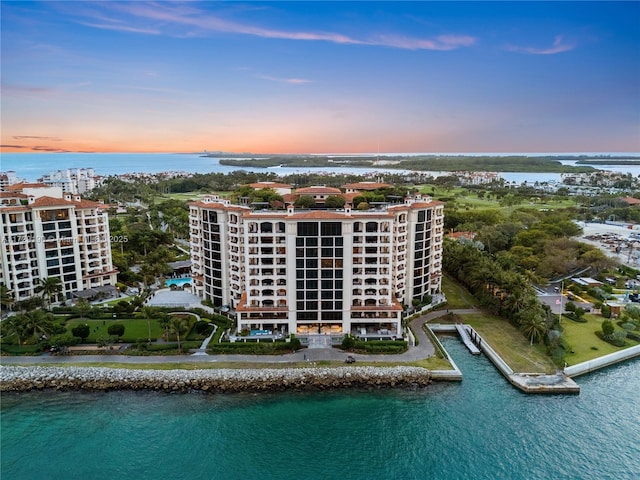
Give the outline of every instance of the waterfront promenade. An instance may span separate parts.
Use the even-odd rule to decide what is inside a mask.
[[[349,356],[355,357],[356,362],[369,363],[387,363],[408,364],[432,357],[437,349],[433,342],[439,343],[436,338],[432,341],[425,331],[425,326],[434,332],[457,334],[460,326],[450,325],[430,324],[434,320],[450,313],[458,315],[478,313],[478,309],[433,310],[410,321],[412,333],[415,339],[406,353],[394,355],[371,355],[346,352],[332,348],[302,349],[294,352],[277,355],[232,355],[226,354],[214,355],[206,354],[201,347],[196,353],[184,355],[131,356],[121,354],[73,355],[5,356],[0,358],[0,365],[45,366],[105,364],[139,365],[168,364],[193,366],[207,364],[245,364],[247,369],[254,369],[251,365],[260,365],[260,368],[269,368],[269,365],[284,367],[294,364],[309,364],[309,367],[316,367],[319,362],[343,362]],[[631,358],[640,356],[640,347],[632,348],[559,371],[554,374],[514,372],[483,338],[468,325],[464,325],[464,329],[468,334],[468,338],[474,340],[474,348],[467,347],[475,354],[477,350],[481,350],[512,385],[526,393],[578,393],[580,388],[569,375],[580,375]],[[451,357],[452,370],[436,370],[431,373],[434,380],[462,380],[462,374]]]

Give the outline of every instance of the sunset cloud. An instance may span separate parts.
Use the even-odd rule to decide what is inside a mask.
[[[555,37],[552,47],[545,48],[529,47],[509,45],[505,48],[508,51],[520,53],[539,55],[551,55],[570,51],[576,48],[574,44],[565,42],[563,36],[559,35]]]
[[[305,84],[312,83],[312,81],[307,79],[299,78],[280,78],[271,76],[263,75],[258,75],[258,79],[259,78],[271,81],[276,82],[295,85],[300,85]]]
[[[335,32],[315,31],[303,31],[272,29],[224,19],[190,6],[184,5],[132,2],[111,2],[100,5],[116,12],[129,16],[131,22],[149,22],[154,25],[137,25],[125,24],[126,20],[110,18],[110,22],[92,22],[78,21],[83,25],[96,28],[122,31],[145,34],[165,34],[180,37],[204,36],[216,32],[295,41],[317,41],[341,44],[380,46],[412,50],[437,50],[441,51],[452,50],[473,45],[477,39],[466,35],[443,35],[432,38],[415,38],[389,35],[356,37]],[[104,19],[104,15],[99,16]]]

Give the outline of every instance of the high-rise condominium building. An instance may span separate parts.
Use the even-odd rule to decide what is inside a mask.
[[[363,337],[382,338],[402,338],[401,314],[405,305],[411,305],[413,300],[440,292],[443,227],[443,203],[418,195],[404,199],[401,203],[383,203],[366,210],[353,210],[348,203],[343,209],[322,209],[300,210],[289,204],[286,210],[258,210],[234,204],[213,195],[190,204],[191,252],[195,293],[219,306],[227,306],[236,313],[238,330],[277,332],[286,335],[294,333],[301,337],[311,334],[330,334],[339,339],[348,333]],[[336,194],[336,189],[309,187],[304,192],[312,191],[317,201]]]
[[[106,206],[100,203],[84,200],[78,195],[63,193],[60,188],[42,186],[22,189],[14,188],[12,192],[3,192],[0,205],[0,229],[2,233],[0,253],[0,282],[12,292],[15,301],[23,300],[36,295],[39,283],[46,278],[59,278],[62,289],[61,294],[64,298],[71,298],[72,293],[96,287],[116,286],[117,271],[113,266],[110,247],[111,243]]]

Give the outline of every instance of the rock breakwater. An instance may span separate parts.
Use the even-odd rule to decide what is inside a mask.
[[[217,393],[298,390],[323,390],[352,388],[424,387],[432,382],[429,370],[417,367],[361,367],[257,369],[142,370],[96,367],[74,367],[0,366],[0,392],[14,391],[19,392],[50,389],[59,390],[107,391],[116,390],[146,390],[172,392],[185,392],[197,391]]]

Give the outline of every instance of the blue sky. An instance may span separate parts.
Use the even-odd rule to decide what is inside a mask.
[[[264,152],[597,152],[640,152],[640,2],[52,2],[2,2],[2,151],[187,151],[212,150]]]

